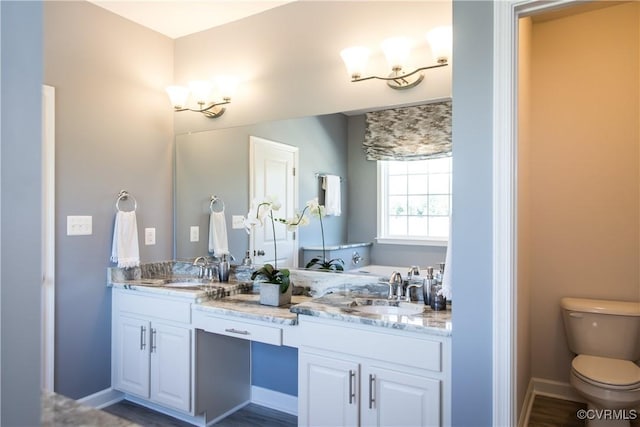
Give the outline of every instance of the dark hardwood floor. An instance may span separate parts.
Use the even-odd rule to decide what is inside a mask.
[[[529,418],[528,427],[585,427],[585,421],[578,418],[577,411],[587,408],[585,404],[538,395],[536,395]]]
[[[292,415],[253,404],[250,404],[226,418],[215,424],[215,426],[224,427],[250,427],[260,426],[271,427],[293,427],[297,426],[297,417]],[[192,425],[180,420],[160,413],[128,401],[124,400],[103,409],[105,411],[145,427],[185,427]]]
[[[584,427],[587,423],[578,417],[578,411],[586,409],[586,404],[544,396],[536,395],[529,418],[528,427]],[[250,404],[214,425],[221,427],[297,427],[297,417],[254,404]],[[154,411],[128,401],[124,400],[103,409],[105,411],[145,427],[187,427],[191,424]],[[631,420],[631,427],[640,427],[640,419]]]
[[[586,404],[544,396],[536,395],[529,418],[528,427],[585,427],[586,421],[580,418],[579,412],[588,408]],[[640,412],[635,420],[630,420],[631,427],[640,427]]]

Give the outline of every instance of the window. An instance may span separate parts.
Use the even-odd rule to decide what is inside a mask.
[[[446,245],[448,239],[451,204],[452,161],[450,156],[432,159],[416,161],[378,161],[378,242],[383,243],[438,245]]]

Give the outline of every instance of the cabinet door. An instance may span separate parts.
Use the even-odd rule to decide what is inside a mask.
[[[121,391],[137,395],[145,398],[149,398],[149,351],[148,347],[149,339],[149,322],[141,319],[121,315],[117,319],[115,335],[115,339],[113,340],[115,360],[113,361],[115,374],[113,387]]]
[[[364,367],[363,372],[363,380],[362,387],[367,389],[362,392],[367,400],[362,402],[362,426],[440,426],[441,389],[439,380],[421,376],[408,374],[378,367]]]
[[[151,370],[150,393],[151,400],[157,403],[183,411],[190,411],[191,381],[191,329],[182,328],[154,322],[151,326],[151,339],[150,343],[151,359]]]
[[[359,364],[349,361],[321,356],[304,352],[299,352],[299,407],[298,422],[300,426],[358,426],[359,404]]]

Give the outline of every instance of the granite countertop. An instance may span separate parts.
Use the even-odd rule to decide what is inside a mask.
[[[387,284],[366,275],[350,274],[331,274],[324,272],[301,270],[292,270],[292,280],[297,284],[296,289],[303,290],[305,295],[293,295],[291,304],[278,307],[260,305],[258,293],[246,272],[234,271],[234,278],[227,283],[215,282],[196,278],[192,263],[161,262],[142,266],[132,270],[108,268],[108,282],[111,287],[150,294],[170,296],[192,302],[192,309],[215,314],[283,325],[297,325],[299,315],[304,315],[355,323],[449,337],[452,333],[451,310],[433,311],[420,302],[408,304],[409,311],[404,310],[398,313],[385,313],[375,309],[364,313],[358,306],[367,305],[387,305],[391,303],[385,298],[388,289]],[[412,314],[411,310],[418,310],[418,314]]]
[[[42,404],[41,421],[41,426],[46,427],[104,426],[117,427],[134,427],[139,425],[103,411],[81,404],[74,400],[52,392],[43,391],[41,399]]]
[[[278,307],[259,304],[259,293],[251,293],[252,283],[236,282],[227,283],[213,282],[205,284],[201,282],[177,281],[181,287],[166,286],[169,279],[141,279],[124,281],[120,283],[112,283],[113,287],[154,294],[186,298],[194,302],[193,309],[215,314],[284,325],[297,325],[299,315],[305,315],[348,322],[444,336],[450,336],[452,332],[451,310],[435,311],[419,302],[402,304],[408,304],[423,312],[416,314],[390,314],[370,313],[359,311],[357,305],[388,305],[386,298],[377,298],[350,291],[337,292],[314,298],[306,295],[294,295],[290,304]]]
[[[148,293],[158,295],[163,295],[188,299],[198,303],[213,299],[218,299],[248,291],[252,288],[252,283],[242,282],[231,282],[227,283],[207,281],[200,279],[177,277],[172,278],[152,279],[142,279],[124,280],[120,282],[110,282],[110,286],[115,288],[132,290],[144,293]]]
[[[301,295],[293,295],[291,304],[278,307],[263,305],[259,303],[259,293],[247,293],[245,294],[238,294],[219,299],[214,299],[192,306],[196,310],[200,310],[209,313],[224,315],[285,325],[293,325],[297,324],[297,314],[289,310],[295,305],[306,302],[311,301],[312,297]]]
[[[451,310],[435,311],[419,302],[403,304],[418,304],[422,307],[410,306],[418,310],[422,308],[422,312],[415,314],[385,314],[367,313],[358,311],[358,305],[374,305],[378,302],[382,305],[387,305],[387,300],[379,298],[369,298],[348,293],[333,293],[292,306],[290,310],[300,315],[306,315],[355,323],[442,336],[450,336],[452,332]]]

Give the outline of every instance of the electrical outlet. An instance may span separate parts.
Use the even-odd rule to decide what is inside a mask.
[[[67,216],[67,236],[88,235],[92,235],[92,216]]]
[[[199,240],[199,226],[191,226],[190,229],[190,242],[198,242]]]
[[[145,245],[155,245],[156,243],[156,229],[154,228],[145,228]]]
[[[244,216],[238,215],[233,215],[232,218],[232,229],[240,229],[244,228]]]

